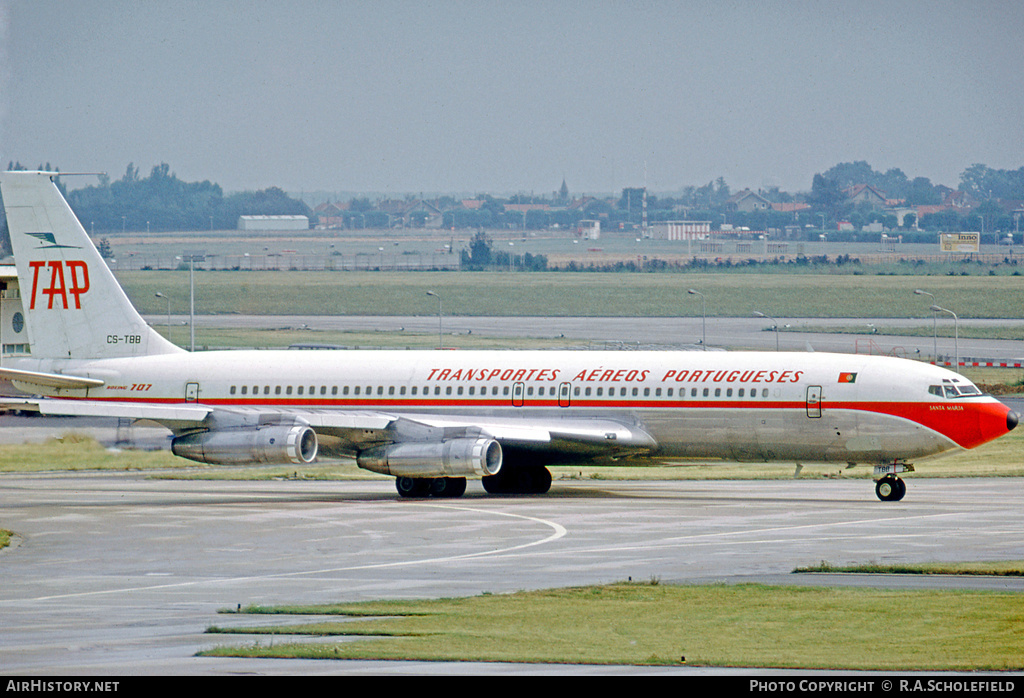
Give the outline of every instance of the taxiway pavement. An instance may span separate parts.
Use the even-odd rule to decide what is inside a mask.
[[[196,675],[242,673],[506,673],[510,666],[221,659],[194,657],[197,651],[221,644],[247,641],[203,634],[207,626],[266,622],[217,613],[246,604],[313,603],[391,598],[431,598],[621,581],[699,582],[850,583],[889,586],[907,583],[888,577],[792,575],[793,568],[827,561],[835,564],[1024,559],[1024,479],[908,480],[908,496],[900,503],[878,502],[870,480],[814,479],[760,482],[656,482],[556,481],[548,496],[492,497],[473,481],[465,497],[455,500],[401,500],[391,480],[336,482],[287,481],[249,482],[159,480],[139,473],[0,474],[0,527],[16,531],[15,545],[0,553],[0,673],[11,675]],[[910,584],[1024,590],[1021,579],[914,578]],[[558,667],[515,667],[515,673],[558,673]],[[624,670],[598,666],[581,672],[610,673]]]

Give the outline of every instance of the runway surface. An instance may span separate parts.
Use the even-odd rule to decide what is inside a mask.
[[[400,500],[391,481],[323,482],[216,482],[156,480],[138,472],[0,475],[0,526],[16,532],[15,546],[0,553],[0,673],[11,675],[98,674],[116,675],[270,673],[559,673],[564,667],[534,666],[216,659],[194,657],[197,651],[221,644],[245,644],[246,638],[226,640],[203,633],[208,626],[271,622],[217,614],[218,610],[247,604],[310,603],[391,598],[431,598],[632,580],[688,583],[760,581],[777,583],[960,586],[1024,591],[1021,580],[952,578],[792,575],[793,567],[827,561],[835,564],[1024,559],[1024,479],[908,480],[908,496],[900,503],[879,503],[870,480],[807,479],[765,482],[612,482],[556,481],[549,496],[491,497],[474,481],[465,497],[455,500]],[[634,672],[634,668],[582,667],[580,673]]]

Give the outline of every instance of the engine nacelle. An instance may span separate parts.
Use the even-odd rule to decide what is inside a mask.
[[[413,477],[418,478],[439,477],[491,476],[499,473],[502,463],[502,449],[497,441],[487,438],[458,438],[439,442],[403,442],[365,450],[358,455],[357,460],[359,467],[375,472],[400,477]]]
[[[173,439],[171,449],[175,455],[199,462],[224,465],[267,464],[304,464],[313,461],[317,455],[318,445],[316,434],[308,425],[294,425],[235,428],[190,433]]]

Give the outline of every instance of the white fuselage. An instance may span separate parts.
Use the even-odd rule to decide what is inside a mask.
[[[940,386],[956,381],[971,385],[957,374],[922,363],[882,357],[804,353],[728,352],[408,351],[225,351],[66,362],[25,362],[26,369],[68,372],[105,381],[98,389],[52,390],[52,396],[138,404],[198,403],[223,409],[343,409],[432,416],[437,423],[463,424],[460,416],[529,422],[600,416],[636,424],[657,441],[656,456],[768,461],[882,463],[928,456],[995,438],[1008,410],[1001,403],[980,395],[946,397]]]

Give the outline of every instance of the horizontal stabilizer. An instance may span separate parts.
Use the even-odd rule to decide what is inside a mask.
[[[25,384],[52,388],[75,389],[82,389],[95,388],[104,385],[104,381],[99,379],[68,375],[37,372],[7,368],[0,368],[0,378]]]

